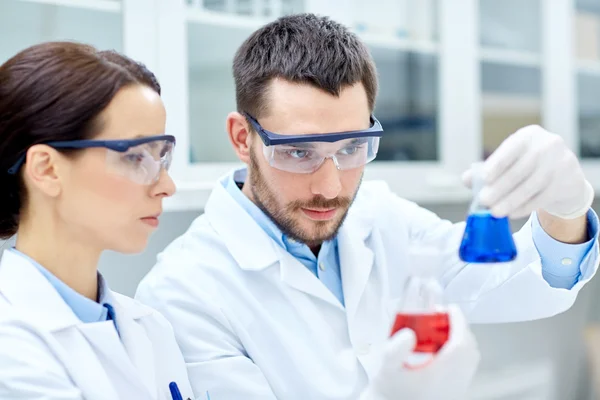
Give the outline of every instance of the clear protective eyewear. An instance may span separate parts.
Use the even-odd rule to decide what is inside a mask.
[[[371,115],[371,126],[364,130],[319,134],[285,135],[275,133],[264,129],[250,114],[244,113],[246,117],[263,142],[263,153],[267,161],[272,167],[285,171],[295,173],[312,173],[318,170],[325,160],[330,158],[338,170],[354,169],[365,165],[375,159],[378,151],[380,139],[383,133],[383,128],[375,117]]]
[[[162,169],[168,170],[171,164],[173,151],[176,143],[175,137],[170,135],[159,135],[140,138],[123,140],[88,140],[60,141],[41,143],[56,149],[71,149],[106,148],[106,166],[108,172],[123,176],[138,184],[145,185],[153,184],[159,180]],[[16,174],[25,161],[27,154],[22,154],[13,166],[8,170],[8,174]]]

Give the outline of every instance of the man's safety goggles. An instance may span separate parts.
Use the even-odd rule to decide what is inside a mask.
[[[138,184],[147,185],[157,182],[163,169],[168,170],[171,164],[173,151],[176,141],[174,136],[168,135],[157,135],[137,139],[119,140],[91,140],[59,141],[42,143],[56,149],[71,149],[106,148],[106,163],[107,171],[125,177]],[[8,171],[9,174],[16,174],[25,161],[27,154],[23,154]]]
[[[263,145],[263,153],[268,163],[273,167],[284,171],[296,173],[312,173],[319,169],[326,159],[331,158],[338,170],[358,168],[372,161],[376,157],[383,128],[375,117],[371,115],[371,125],[368,129],[355,131],[318,134],[286,135],[274,133],[263,128],[250,114],[244,113],[249,122],[261,138]]]

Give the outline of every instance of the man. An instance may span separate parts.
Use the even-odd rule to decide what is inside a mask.
[[[460,313],[451,307],[451,339],[429,366],[412,370],[402,366],[414,344],[410,331],[403,331],[388,340],[397,300],[401,299],[406,276],[410,271],[410,252],[429,247],[439,250],[439,276],[447,301],[459,304],[470,322],[523,321],[551,316],[569,309],[582,286],[595,274],[598,260],[598,218],[590,208],[594,195],[575,156],[558,136],[537,127],[527,127],[510,136],[484,164],[485,184],[479,198],[496,216],[532,216],[515,237],[519,257],[513,262],[482,265],[465,264],[457,256],[464,225],[440,220],[436,215],[394,195],[384,183],[361,182],[365,164],[375,158],[382,129],[372,114],[377,91],[376,69],[365,45],[340,24],[310,14],[284,17],[254,32],[236,52],[233,68],[238,111],[227,116],[227,130],[237,156],[249,166],[223,178],[211,195],[203,215],[159,256],[158,264],[142,282],[136,297],[161,311],[173,324],[197,396],[209,391],[212,399],[349,399],[366,398],[441,399],[462,398],[478,359],[476,347]]]

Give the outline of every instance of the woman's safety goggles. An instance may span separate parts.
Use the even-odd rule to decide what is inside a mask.
[[[123,176],[138,184],[147,185],[157,182],[163,169],[168,170],[171,164],[173,151],[176,141],[174,136],[166,135],[157,135],[137,139],[119,140],[91,140],[59,141],[42,143],[56,149],[71,149],[106,148],[106,164],[108,172]],[[25,161],[26,155],[24,153],[8,171],[9,174],[16,174]]]
[[[288,135],[278,134],[265,129],[249,114],[245,113],[244,115],[263,141],[263,153],[267,161],[272,167],[285,171],[295,173],[312,173],[319,169],[326,159],[330,158],[338,170],[354,169],[363,166],[371,161],[376,157],[383,128],[375,117],[371,115],[371,125],[368,129],[364,130],[318,134]]]

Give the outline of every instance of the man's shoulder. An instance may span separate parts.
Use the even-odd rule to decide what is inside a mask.
[[[156,263],[150,271],[142,280],[142,284],[155,283],[167,280],[171,282],[182,280],[186,281],[199,278],[206,279],[210,276],[222,272],[235,264],[224,239],[211,226],[204,214],[196,218],[185,232],[170,243],[157,255]]]
[[[418,206],[414,203],[395,194],[391,189],[387,182],[380,180],[364,181],[357,194],[351,209],[351,213],[355,215],[368,216],[377,220],[392,218],[397,214],[404,214],[404,211],[408,211]]]

